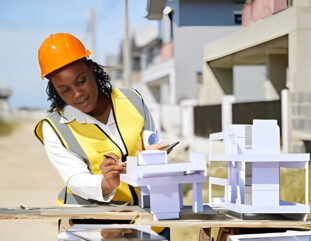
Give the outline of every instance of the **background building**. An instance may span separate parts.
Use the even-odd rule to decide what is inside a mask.
[[[147,18],[159,21],[158,28],[158,34],[146,41],[144,45],[139,45],[137,36],[138,28],[134,31],[132,39],[132,86],[142,92],[148,103],[158,124],[162,131],[169,132],[174,135],[182,135],[182,109],[181,104],[186,100],[187,104],[189,99],[196,100],[202,85],[202,67],[203,49],[204,45],[239,29],[241,22],[241,11],[243,4],[234,2],[230,0],[220,1],[213,0],[209,1],[199,0],[192,1],[188,0],[172,0],[168,1],[148,1],[147,6]]]
[[[0,88],[0,122],[5,121],[9,119],[11,114],[11,110],[9,102],[9,98],[12,94],[12,91],[10,89],[6,88]]]

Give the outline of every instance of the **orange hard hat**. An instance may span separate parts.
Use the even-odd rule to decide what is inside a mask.
[[[48,74],[66,65],[84,57],[88,56],[92,53],[86,49],[80,41],[79,39],[72,35],[67,33],[55,33],[57,34],[52,34],[43,42],[38,51],[38,57],[41,70],[41,75],[42,79]]]

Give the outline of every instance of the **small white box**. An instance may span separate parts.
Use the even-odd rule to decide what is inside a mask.
[[[145,150],[139,153],[139,162],[138,160],[139,165],[152,165],[163,164],[167,164],[167,155],[166,151],[152,150]]]

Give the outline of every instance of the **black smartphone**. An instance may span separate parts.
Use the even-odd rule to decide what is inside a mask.
[[[170,144],[166,150],[167,154],[169,154],[176,145],[180,143],[179,142],[180,141],[175,142],[172,144]]]

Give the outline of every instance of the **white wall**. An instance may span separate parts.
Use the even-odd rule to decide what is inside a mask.
[[[188,26],[184,27],[174,28],[174,58],[175,62],[176,84],[176,94],[177,102],[183,99],[189,99],[197,98],[198,96],[197,72],[202,72],[203,48],[205,44],[213,41],[240,29],[240,26]]]
[[[233,66],[233,91],[235,98],[236,102],[259,101],[265,100],[266,95],[265,93],[266,71],[266,65],[254,65],[248,66],[242,65],[244,66]]]

